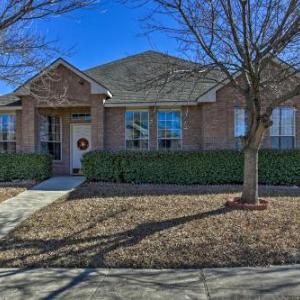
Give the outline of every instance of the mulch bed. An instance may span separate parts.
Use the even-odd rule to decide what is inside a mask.
[[[33,181],[19,181],[17,182],[0,182],[0,203],[12,197],[13,197],[22,192],[33,186],[36,183]]]
[[[122,267],[145,268],[185,268],[268,265],[273,264],[300,263],[300,188],[280,188],[266,187],[261,189],[261,195],[271,203],[267,210],[260,211],[235,210],[224,206],[227,199],[239,196],[240,186],[199,186],[143,185],[91,183],[83,185],[68,197],[59,200],[36,213],[8,235],[0,243],[0,267]]]

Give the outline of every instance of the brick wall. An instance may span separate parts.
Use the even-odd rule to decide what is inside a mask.
[[[60,67],[61,80],[55,88],[60,89],[68,85],[67,95],[69,102],[58,105],[46,103],[40,103],[29,97],[22,97],[22,112],[17,112],[17,151],[34,152],[40,150],[39,133],[39,115],[43,113],[58,115],[62,118],[62,161],[53,163],[55,174],[68,174],[70,170],[70,134],[71,114],[75,112],[90,112],[92,116],[92,149],[103,149],[116,151],[125,149],[125,114],[126,108],[113,108],[103,107],[103,95],[90,95],[90,87],[88,83],[64,67]],[[236,92],[231,86],[227,85],[217,92],[217,101],[213,103],[203,103],[196,106],[180,106],[182,118],[182,150],[235,149],[236,143],[234,136],[234,108],[244,106],[243,97]],[[149,107],[149,147],[152,151],[157,149],[157,114],[158,108]],[[300,149],[300,97],[289,101],[287,105],[296,107],[296,145]],[[270,139],[267,135],[264,147],[270,147]]]
[[[234,149],[236,145],[234,137],[234,111],[235,107],[245,107],[245,102],[242,96],[237,93],[229,84],[217,92],[217,101],[213,103],[202,104],[203,128],[203,149],[207,150],[210,149]],[[300,148],[300,97],[289,100],[284,106],[296,107],[296,147]],[[271,143],[270,136],[268,131],[264,141],[263,148],[271,148]]]
[[[105,108],[104,125],[105,130],[104,131],[104,148],[107,150],[115,151],[124,150],[125,148],[125,108]]]

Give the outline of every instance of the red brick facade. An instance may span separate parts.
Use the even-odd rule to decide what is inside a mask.
[[[104,103],[105,95],[99,94],[90,95],[89,83],[84,81],[77,75],[62,67],[60,70],[62,74],[63,82],[59,82],[60,86],[68,85],[68,103],[62,103],[58,105],[46,103],[39,103],[31,97],[22,97],[22,110],[17,112],[17,151],[28,152],[40,152],[39,129],[39,118],[41,114],[60,116],[62,121],[62,160],[54,162],[54,174],[69,174],[71,153],[70,140],[70,130],[72,122],[71,117],[72,113],[91,113],[92,149],[103,149],[116,151],[125,149],[125,110],[135,110],[135,108],[117,107],[106,107]],[[206,103],[190,106],[175,106],[166,108],[181,110],[182,128],[182,149],[190,151],[217,149],[234,149],[236,145],[234,134],[234,108],[243,106],[243,100],[229,85],[218,90],[216,102]],[[157,122],[156,118],[159,107],[141,107],[149,111],[149,150],[157,150]],[[300,149],[300,99],[296,98],[286,104],[296,108],[296,147]],[[270,147],[270,140],[267,136],[263,146]]]

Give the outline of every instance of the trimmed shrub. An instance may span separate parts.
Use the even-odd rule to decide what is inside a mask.
[[[243,180],[243,153],[237,151],[224,150],[220,151],[184,152],[117,152],[95,151],[87,153],[82,159],[83,174],[91,181],[125,182],[167,184],[240,184]],[[285,151],[261,150],[259,156],[259,182],[263,184],[286,185],[300,184],[300,150]]]
[[[43,180],[50,177],[52,173],[52,158],[50,155],[40,154],[24,154],[18,153],[16,154],[0,154],[0,181],[25,180]]]

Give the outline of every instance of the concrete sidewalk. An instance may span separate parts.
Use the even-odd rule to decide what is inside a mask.
[[[194,270],[144,270],[122,269],[34,269],[30,270],[14,269],[0,269],[0,299],[104,299],[122,299],[127,300],[160,299],[173,300],[198,299],[299,299],[300,295],[300,265],[283,266],[264,268],[229,268]]]
[[[0,204],[0,239],[22,222],[36,211],[50,204],[59,198],[67,194],[79,185],[85,180],[84,177],[66,176],[59,177],[54,177],[42,182],[31,189],[19,194],[17,196],[7,200]]]

